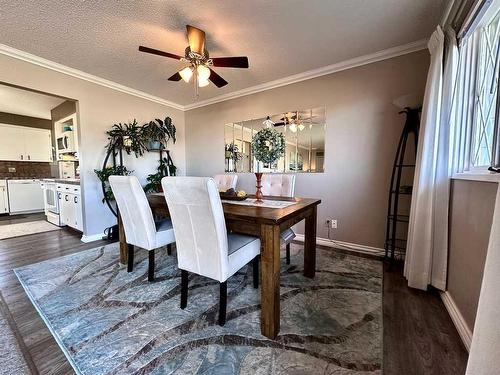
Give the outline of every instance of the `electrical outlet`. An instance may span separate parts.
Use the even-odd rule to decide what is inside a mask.
[[[337,219],[327,219],[326,222],[326,226],[332,229],[337,229]]]
[[[16,172],[16,168],[14,167],[9,167],[8,170],[9,173],[15,173]]]

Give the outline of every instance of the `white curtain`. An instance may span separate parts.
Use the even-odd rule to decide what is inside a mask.
[[[495,207],[485,265],[482,282],[478,307],[473,334],[466,375],[483,375],[498,374],[500,366],[500,330],[498,319],[500,316],[500,296],[499,294],[500,286],[500,187],[497,191]]]
[[[428,46],[431,56],[431,61],[426,84],[421,121],[409,225],[407,248],[404,273],[410,287],[426,290],[429,284],[444,291],[446,285],[448,234],[449,179],[451,174],[450,161],[450,123],[455,73],[456,69],[456,46],[451,45],[448,49],[446,66],[443,70],[444,44],[445,36],[439,25],[429,40]]]

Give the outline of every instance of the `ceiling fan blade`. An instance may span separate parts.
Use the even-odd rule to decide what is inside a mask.
[[[167,79],[170,81],[180,81],[182,78],[180,74],[178,73],[180,72],[176,72],[176,73]]]
[[[202,30],[192,26],[187,25],[187,36],[191,52],[193,52],[203,56],[205,48],[205,32]]]
[[[139,51],[152,54],[161,56],[175,59],[179,60],[182,58],[181,56],[166,52],[158,50],[143,46],[139,46]]]
[[[228,84],[228,82],[224,80],[221,76],[217,74],[214,70],[210,69],[211,73],[209,79],[212,82],[219,88],[220,88]]]
[[[245,56],[241,56],[237,57],[220,57],[212,58],[213,66],[218,67],[242,68],[248,68],[249,66],[248,58]]]

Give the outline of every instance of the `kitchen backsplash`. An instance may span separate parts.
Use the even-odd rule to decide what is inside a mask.
[[[33,162],[11,161],[0,161],[0,179],[6,178],[27,177],[43,178],[44,177],[51,177],[51,167],[50,163],[46,162]],[[9,172],[9,168],[15,168],[15,172]]]

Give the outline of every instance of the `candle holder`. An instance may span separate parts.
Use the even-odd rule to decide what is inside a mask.
[[[255,173],[257,185],[256,183],[256,187],[257,189],[255,195],[256,199],[256,203],[263,203],[263,195],[261,189],[262,185],[261,184],[262,174],[264,173],[258,172],[259,173]]]

